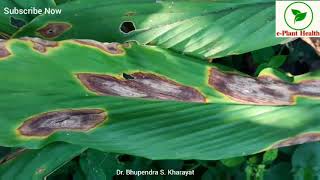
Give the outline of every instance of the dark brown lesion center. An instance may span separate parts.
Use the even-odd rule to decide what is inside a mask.
[[[183,101],[190,102],[205,102],[206,100],[204,96],[200,92],[194,88],[183,85],[169,79],[163,76],[147,73],[138,72],[136,73],[128,74],[124,73],[122,78],[118,78],[114,76],[108,75],[95,74],[87,73],[81,73],[77,74],[78,78],[86,88],[100,95],[111,96],[119,96],[141,98],[155,99],[168,100]]]
[[[71,25],[69,23],[59,22],[55,22],[53,23],[49,23],[45,26],[37,30],[38,33],[43,37],[51,39],[51,38],[55,38],[61,35],[70,29],[71,29]]]
[[[107,117],[106,111],[99,109],[80,109],[78,110],[66,110],[56,111],[44,113],[28,119],[18,128],[19,133],[26,136],[47,136],[57,131],[74,130],[87,131],[95,127],[103,122]]]
[[[220,71],[215,68],[211,68],[209,75],[209,85],[216,90],[229,97],[233,100],[239,102],[248,104],[265,105],[292,105],[294,102],[294,96],[300,95],[305,96],[320,97],[320,80],[305,81],[298,83],[289,83],[281,80],[266,76],[257,78],[254,78],[233,73],[228,73]]]

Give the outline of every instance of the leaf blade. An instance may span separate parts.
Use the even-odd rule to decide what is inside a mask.
[[[281,146],[285,146],[317,139],[320,128],[317,118],[320,114],[319,99],[315,97],[296,97],[295,105],[277,106],[258,106],[245,104],[235,101],[208,85],[208,72],[212,67],[241,76],[241,74],[220,65],[206,63],[158,48],[141,46],[133,44],[127,46],[120,55],[109,54],[96,47],[88,46],[72,40],[59,42],[57,47],[47,47],[46,53],[33,49],[28,40],[10,40],[6,46],[13,55],[0,59],[0,80],[3,86],[0,87],[0,123],[4,130],[0,132],[0,144],[13,147],[20,146],[31,148],[39,148],[52,142],[61,141],[98,150],[143,156],[153,159],[222,159],[254,153]],[[89,91],[77,78],[75,74],[82,72],[111,75],[119,78],[123,73],[132,74],[132,72],[153,73],[172,80],[185,86],[196,88],[206,96],[207,103],[196,103],[114,96],[104,96]],[[24,122],[47,112],[72,109],[84,109],[98,109],[106,111],[107,119],[101,124],[88,130],[72,130],[64,129],[56,131],[46,136],[28,136],[17,133]],[[315,72],[294,78],[291,83],[296,84],[305,80],[317,80],[320,74]],[[261,76],[273,77],[277,76],[277,72],[270,69],[260,72]],[[49,121],[41,125],[52,124],[60,124]],[[16,71],[11,71],[18,67],[24,67]],[[46,115],[41,119],[49,119]],[[306,135],[296,137],[299,134]],[[18,58],[23,55],[24,59]],[[256,96],[253,100],[260,97]]]
[[[237,2],[233,1],[224,3],[220,2],[203,1],[199,2],[185,1],[163,1],[156,3],[152,1],[141,0],[137,2],[132,2],[125,0],[115,2],[111,1],[106,2],[96,1],[88,3],[86,0],[81,0],[76,3],[68,3],[64,6],[60,6],[65,14],[57,16],[44,16],[36,18],[33,22],[15,35],[15,37],[20,37],[28,35],[40,36],[36,30],[53,21],[67,22],[73,25],[71,29],[54,39],[60,40],[72,38],[94,39],[99,41],[120,42],[130,41],[134,40],[144,44],[148,44],[155,45],[189,55],[206,59],[217,58],[229,55],[239,54],[285,42],[289,39],[274,37],[274,1],[272,0],[265,2],[258,0],[252,1],[242,0]],[[122,33],[120,30],[124,23],[131,24],[133,31],[129,33]],[[81,14],[75,14],[73,9],[77,9]],[[99,4],[99,12],[96,11],[96,4]],[[89,23],[94,28],[86,29]],[[101,17],[111,17],[102,20]],[[87,23],[80,23],[79,19]],[[106,9],[113,8],[112,12]],[[269,41],[263,41],[266,37]],[[103,30],[99,29],[103,26]]]
[[[59,167],[69,161],[73,158],[78,155],[86,149],[82,147],[74,145],[63,143],[55,143],[38,150],[25,150],[18,154],[17,154],[11,159],[1,164],[0,167],[1,178],[6,179],[13,179],[17,180],[30,179],[43,179],[50,174]]]

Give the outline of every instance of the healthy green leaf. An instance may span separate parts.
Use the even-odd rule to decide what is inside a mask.
[[[268,63],[263,63],[258,66],[256,70],[255,74],[257,77],[260,73],[262,71],[267,68],[272,68],[277,69],[281,67],[285,62],[287,58],[287,56],[281,55],[276,55],[278,56],[273,56],[269,61]]]
[[[115,154],[107,153],[90,149],[88,150],[80,156],[80,164],[82,168],[82,170],[85,174],[87,179],[93,180],[94,179],[108,179],[112,180],[112,176],[116,175],[117,170],[124,170],[124,164],[120,163],[117,159],[117,157]]]
[[[207,63],[155,47],[146,47],[133,44],[105,44],[93,41],[73,40],[54,42],[26,38],[22,40],[14,39],[1,43],[2,52],[0,62],[0,124],[2,128],[0,132],[0,145],[14,147],[40,148],[49,143],[60,141],[104,151],[136,155],[156,159],[222,159],[256,153],[272,148],[319,140],[320,127],[318,121],[320,115],[319,96],[319,71],[295,77],[290,81],[281,73],[271,69],[267,69],[261,72],[259,78],[252,78],[228,68],[219,65]]]
[[[273,57],[272,57],[269,63],[268,62],[268,66],[274,68],[278,68],[284,64],[287,58],[287,56],[283,55],[278,55]]]
[[[85,177],[85,176],[81,169],[79,161],[79,156],[74,158],[71,161],[67,162],[62,166],[61,166],[48,176],[47,175],[46,180],[66,179],[70,179],[71,175],[73,180],[86,180]]]
[[[292,166],[295,180],[312,179],[319,179],[320,175],[320,157],[319,153],[320,149],[320,143],[318,142],[316,143],[311,143],[302,145],[297,148],[292,157]]]
[[[7,180],[7,179],[18,180],[23,180],[27,179],[34,180],[42,180],[54,171],[65,163],[69,161],[73,158],[78,155],[86,149],[80,146],[63,143],[55,143],[45,146],[44,148],[37,150],[29,150],[23,149],[13,153],[9,155],[2,160],[0,164],[0,179]]]
[[[163,0],[159,1],[151,0],[139,0],[135,1],[127,0],[111,0],[107,1],[95,0],[78,0],[76,1],[63,4],[58,7],[64,12],[60,15],[46,15],[38,17],[15,35],[15,37],[30,36],[36,36],[48,39],[54,39],[58,40],[74,38],[93,39],[101,41],[118,42],[133,41],[137,41],[143,44],[155,45],[186,54],[207,59],[216,58],[234,54],[239,54],[282,43],[287,42],[289,39],[275,37],[275,0],[236,0],[220,1],[202,0],[196,2],[192,0]],[[57,23],[69,24],[70,28],[64,30],[54,34],[43,33],[43,30],[53,29],[57,28]]]
[[[63,3],[68,3],[72,1],[78,1],[76,0],[55,0],[55,4],[58,5],[65,4]]]
[[[263,159],[262,163],[268,165],[266,164],[270,164],[277,158],[278,154],[278,150],[277,149],[273,149],[273,150],[266,151],[263,155]]]
[[[34,7],[38,9],[51,8],[55,7],[56,5],[54,0],[43,0],[39,1],[29,0],[22,0],[24,1],[18,0],[13,0],[19,7],[24,8],[30,8]],[[34,15],[30,14],[32,15],[30,16],[34,16]],[[36,16],[38,15],[35,15],[35,17]]]

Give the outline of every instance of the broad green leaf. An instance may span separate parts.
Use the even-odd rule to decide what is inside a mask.
[[[13,34],[20,28],[18,25],[23,25],[27,23],[27,22],[31,20],[28,16],[29,15],[11,15],[7,14],[8,9],[12,9],[18,5],[13,1],[11,0],[2,0],[0,4],[0,8],[3,12],[0,13],[0,39],[7,39]]]
[[[22,27],[32,20],[33,18],[37,16],[38,15],[30,14],[10,14],[10,10],[12,12],[15,8],[17,12],[19,8],[20,9],[27,9],[33,7],[37,9],[42,9],[51,7],[55,7],[55,4],[53,0],[2,0],[0,4],[1,13],[0,14],[0,39],[8,39],[8,38]]]
[[[76,0],[55,0],[55,4],[58,5],[65,4],[63,3],[68,3],[72,1],[78,1]]]
[[[196,2],[192,0],[161,0],[157,1],[153,0],[139,0],[135,1],[127,0],[111,0],[107,1],[93,0],[78,0],[76,1],[63,4],[58,7],[64,12],[60,15],[46,15],[38,17],[15,35],[15,37],[30,36],[36,36],[49,39],[60,40],[74,38],[92,39],[113,42],[137,41],[143,44],[155,45],[166,48],[185,54],[208,59],[221,57],[234,54],[239,54],[262,48],[271,46],[288,41],[289,39],[275,37],[275,0],[237,0],[219,1],[203,0]],[[49,29],[60,29],[55,33],[40,33]],[[58,28],[59,24],[69,25],[69,29]]]
[[[66,163],[62,166],[61,166],[48,176],[47,175],[46,180],[66,179],[70,179],[71,175],[73,180],[86,180],[85,177],[85,176],[81,169],[78,156],[78,157],[73,158],[72,160]]]
[[[106,180],[107,178],[107,177],[102,168],[100,167],[99,162],[100,161],[93,161],[87,158],[82,158],[80,162],[81,162],[81,166],[83,171],[86,175],[86,179],[95,180]],[[112,176],[111,178],[108,178],[108,179],[112,180]]]
[[[259,78],[252,78],[223,66],[204,62],[159,48],[141,46],[134,44],[119,45],[80,40],[59,41],[58,44],[37,39],[11,40],[1,43],[2,52],[0,62],[0,124],[2,128],[0,132],[0,142],[1,146],[16,147],[39,148],[49,143],[60,141],[104,151],[142,156],[154,159],[223,159],[255,153],[278,147],[319,140],[320,125],[317,119],[320,115],[319,96],[319,71],[295,77],[289,82],[284,75],[270,68],[261,72]]]
[[[44,148],[37,150],[20,150],[6,157],[5,161],[1,161],[0,168],[0,178],[4,180],[10,179],[15,180],[26,180],[24,179],[33,180],[41,180],[50,174],[65,163],[69,161],[73,158],[78,155],[86,149],[80,146],[63,143],[56,143],[45,146]]]
[[[315,142],[317,143],[311,143],[302,145],[297,148],[292,157],[292,166],[295,180],[312,179],[319,179],[320,175],[320,157],[319,153],[320,149],[320,142]]]
[[[48,176],[47,175],[46,180],[66,179],[70,179],[71,175],[73,180],[85,180],[85,176],[81,169],[79,161],[79,156],[72,159],[72,160],[67,162],[62,166],[61,166]]]
[[[38,9],[50,8],[54,8],[56,5],[54,0],[40,0],[42,1],[34,0],[22,0],[24,1],[18,0],[13,0],[16,4],[22,8],[30,8],[34,7]],[[33,16],[37,16],[38,15],[34,15],[30,14]]]
[[[82,170],[85,174],[86,175],[86,179],[97,179],[95,180],[102,179],[108,179],[112,180],[112,176],[116,175],[117,170],[124,170],[124,164],[120,163],[118,160],[116,155],[111,153],[106,153],[99,151],[90,149],[81,155],[80,159],[80,163]]]

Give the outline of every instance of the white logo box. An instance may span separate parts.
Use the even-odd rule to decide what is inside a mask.
[[[275,32],[276,37],[320,37],[320,1],[276,1],[276,34]]]

